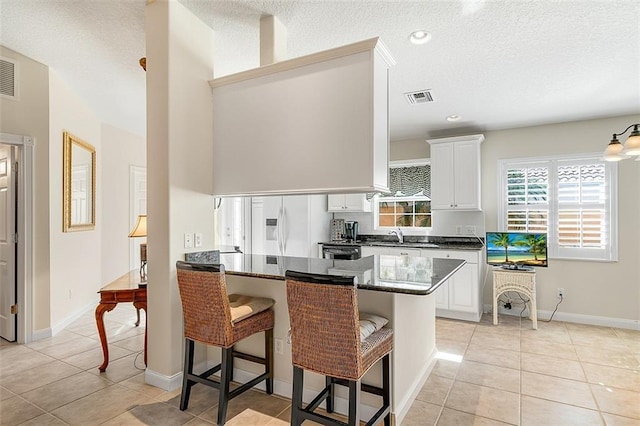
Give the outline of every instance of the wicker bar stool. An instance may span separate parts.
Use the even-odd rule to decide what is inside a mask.
[[[286,271],[287,298],[291,329],[293,376],[293,387],[291,425],[298,426],[306,419],[326,425],[359,425],[360,390],[382,396],[382,406],[366,424],[373,425],[383,416],[385,426],[390,425],[390,355],[393,345],[393,331],[388,328],[380,328],[361,341],[361,329],[359,321],[356,278]],[[348,424],[315,412],[316,408],[326,399],[326,411],[330,413],[334,410],[334,387],[336,383],[349,388],[349,409]],[[325,376],[326,387],[303,409],[302,401],[304,370],[308,370]],[[373,364],[382,358],[382,388],[361,383],[361,378]]]
[[[182,392],[179,410],[187,410],[191,388],[194,384],[199,383],[219,389],[219,399],[217,425],[225,425],[228,401],[265,380],[267,394],[273,394],[273,333],[274,321],[273,300],[232,294],[227,296],[224,265],[212,264],[200,264],[177,261],[177,276],[184,318],[185,351]],[[222,348],[222,363],[198,375],[193,373],[194,355],[194,341]],[[240,358],[264,365],[265,372],[252,380],[230,391],[230,384],[233,374],[233,358]],[[263,358],[233,350],[233,345],[239,341],[263,330],[265,334],[265,354]],[[218,371],[221,372],[220,381],[207,378]]]

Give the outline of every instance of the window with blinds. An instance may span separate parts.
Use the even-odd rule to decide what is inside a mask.
[[[580,157],[564,157],[536,159],[500,160],[499,165],[502,191],[499,197],[499,226],[507,231],[546,232],[548,236],[550,257],[574,259],[617,260],[615,208],[616,165],[602,161],[600,154]]]

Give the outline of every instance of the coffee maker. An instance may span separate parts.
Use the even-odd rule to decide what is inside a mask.
[[[358,222],[356,221],[346,221],[344,225],[345,225],[345,239],[349,241],[356,241],[358,237]]]

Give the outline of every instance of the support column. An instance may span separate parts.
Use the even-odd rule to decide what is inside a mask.
[[[287,32],[286,27],[282,24],[278,18],[272,15],[261,16],[260,23],[260,65],[263,66],[287,59]]]
[[[178,388],[181,382],[183,339],[182,311],[177,285],[175,262],[184,259],[184,233],[203,233],[204,246],[197,250],[213,249],[214,238],[213,232],[212,113],[211,91],[207,82],[213,78],[213,32],[208,26],[175,0],[157,0],[148,3],[145,10],[147,73],[147,130],[148,291],[148,362],[145,378],[148,383],[169,390]]]

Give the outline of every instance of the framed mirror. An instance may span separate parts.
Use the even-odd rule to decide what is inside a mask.
[[[96,152],[93,146],[67,132],[63,132],[63,232],[90,230],[95,229],[95,187],[96,165]]]

